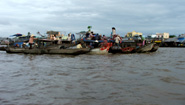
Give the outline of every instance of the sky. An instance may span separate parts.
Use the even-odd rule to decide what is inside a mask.
[[[185,5],[185,0],[90,0],[29,0],[0,0],[0,37],[6,37],[18,33],[26,34],[29,32],[36,35],[38,31],[43,34],[50,30],[56,31],[60,31],[65,34],[72,33],[76,33],[82,31],[87,31],[87,26],[92,26],[92,31],[109,36],[111,32],[111,28],[114,27],[116,28],[116,32],[122,36],[123,36],[128,32],[136,31],[137,32],[141,32],[145,35],[167,32],[173,35],[185,34]]]

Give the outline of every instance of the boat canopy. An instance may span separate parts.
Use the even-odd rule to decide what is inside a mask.
[[[12,36],[14,36],[18,37],[24,35],[22,34],[15,34]]]
[[[18,34],[20,33],[8,36],[11,38],[12,37],[19,37],[23,35],[24,34]]]

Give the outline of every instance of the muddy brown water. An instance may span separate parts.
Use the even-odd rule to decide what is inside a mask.
[[[49,105],[185,105],[185,48],[160,48],[157,52],[141,54],[120,54],[98,55],[80,55],[76,56],[54,55],[36,55],[14,54],[7,54],[6,52],[0,51],[0,105],[26,105],[30,104]]]

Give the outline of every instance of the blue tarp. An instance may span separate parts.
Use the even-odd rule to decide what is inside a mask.
[[[182,38],[178,38],[177,41],[178,42],[183,42],[185,39],[183,36]]]
[[[15,45],[14,46],[16,46],[17,43],[20,47],[21,47],[23,43],[24,42],[17,42],[13,44]]]
[[[181,41],[185,40],[185,38],[178,38],[179,41]]]

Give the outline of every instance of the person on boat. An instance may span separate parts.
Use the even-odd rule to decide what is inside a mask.
[[[50,35],[49,39],[52,40],[53,39],[53,35]]]
[[[107,40],[107,38],[104,34],[103,36],[103,40]]]
[[[102,40],[102,36],[101,33],[98,37],[98,40]]]
[[[107,46],[108,42],[106,38],[103,38],[103,43],[102,41],[101,46]]]
[[[58,44],[62,44],[62,37],[59,37],[59,39],[57,43]]]
[[[71,38],[72,43],[75,43],[75,38],[76,40],[74,33],[73,35],[72,33]]]
[[[95,40],[99,40],[99,34],[95,34],[94,38],[95,36]]]
[[[17,45],[16,43],[15,48],[19,48],[20,47],[18,43]]]
[[[115,43],[118,47],[121,40],[119,35],[118,34],[115,38]]]
[[[55,35],[50,35],[50,40],[56,40],[56,39]]]
[[[77,46],[77,48],[82,48],[82,46],[80,42]]]
[[[86,32],[85,37],[88,41],[89,36],[90,38],[90,33],[88,32]]]
[[[71,34],[68,34],[68,36],[67,40],[70,41],[71,41]]]
[[[94,34],[92,30],[89,37],[90,37],[90,40],[93,40],[94,38]]]
[[[95,36],[96,36],[93,32],[93,30],[90,35],[90,39],[93,40],[95,40]]]
[[[55,33],[53,36],[53,40],[57,40],[56,35]]]
[[[26,48],[26,42],[23,42],[22,47],[22,48]]]
[[[71,38],[72,41],[75,40],[75,35],[73,34],[72,33]]]
[[[34,39],[38,39],[33,37],[35,36],[33,35],[31,35],[29,39],[29,45],[31,50],[32,48],[32,46],[34,42]]]
[[[116,28],[114,27],[112,27],[112,30],[110,38],[113,38],[114,35],[116,35]]]
[[[56,35],[50,35],[50,40],[54,42],[51,43],[56,44],[55,39],[56,41]]]
[[[139,35],[141,39],[143,47],[145,44],[145,38],[141,35]]]

